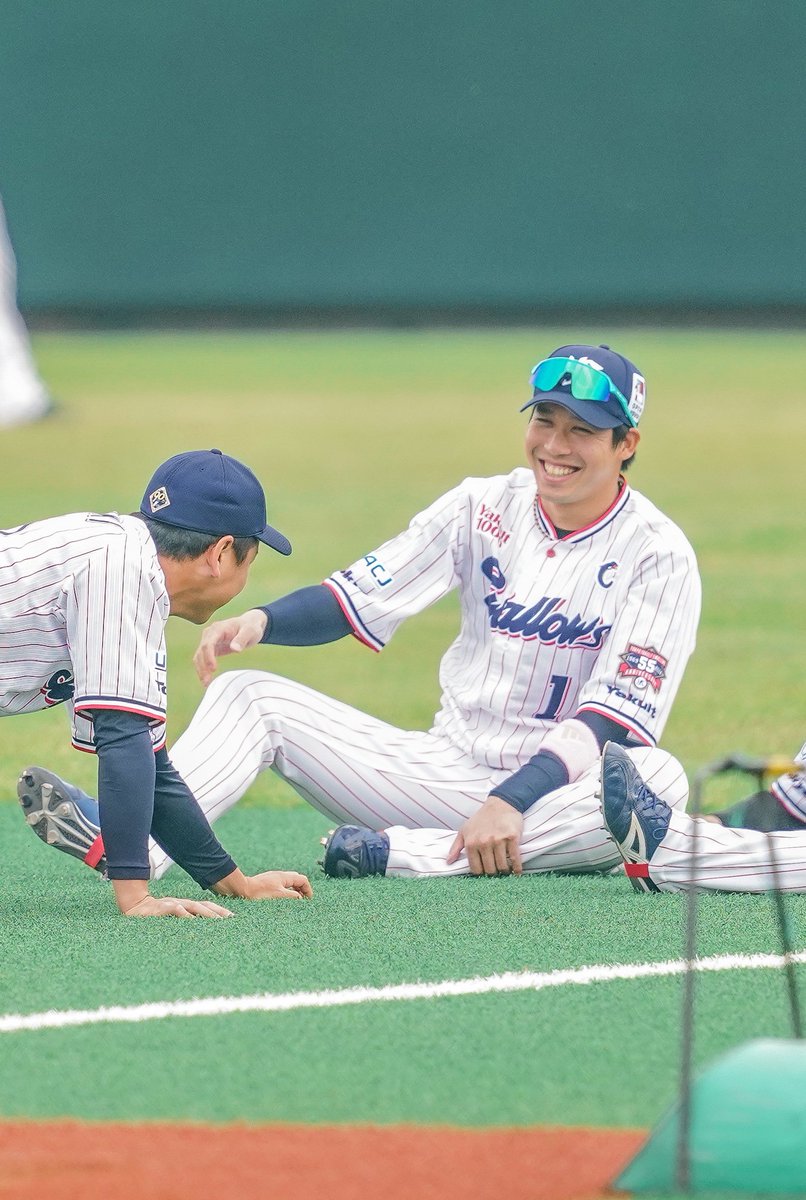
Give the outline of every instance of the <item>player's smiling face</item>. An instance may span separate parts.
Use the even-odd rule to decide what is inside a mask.
[[[635,452],[640,436],[636,429],[630,429],[624,441],[613,447],[612,429],[597,429],[587,424],[559,404],[541,403],[533,408],[525,439],[527,459],[534,472],[542,504],[553,523],[561,529],[576,530],[590,524],[603,514],[616,498],[621,464]]]

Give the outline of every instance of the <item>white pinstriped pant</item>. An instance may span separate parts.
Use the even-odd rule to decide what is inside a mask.
[[[695,877],[699,888],[732,892],[765,892],[778,885],[782,890],[806,892],[806,831],[789,831],[766,834],[752,830],[727,828],[717,823],[697,821],[695,846],[695,820],[681,809],[673,812],[667,834],[654,853],[649,865],[649,877],[662,891],[680,891]],[[773,868],[773,856],[777,872]]]
[[[456,831],[483,804],[493,786],[511,773],[481,766],[444,738],[430,733],[404,731],[284,677],[252,670],[227,672],[212,682],[189,726],[171,751],[171,759],[212,823],[238,801],[261,771],[269,768],[291,785],[298,794],[332,821],[386,830],[390,840],[389,875],[412,877],[469,874],[465,856],[449,867],[445,861]],[[598,764],[576,782],[549,794],[526,814],[521,848],[525,872],[608,870],[622,861],[604,826],[597,796]],[[671,804],[683,805],[688,792],[683,768],[665,751],[642,747],[630,752],[645,780]],[[152,842],[152,875],[159,878],[172,863]]]

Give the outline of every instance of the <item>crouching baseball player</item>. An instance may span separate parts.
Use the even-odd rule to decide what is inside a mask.
[[[270,768],[327,817],[342,824],[326,844],[323,867],[331,875],[389,874],[408,877],[608,869],[620,861],[596,797],[600,751],[607,740],[623,745],[657,787],[683,804],[687,786],[680,766],[656,746],[693,647],[700,608],[700,585],[694,553],[678,527],[626,482],[624,473],[635,455],[645,397],[645,380],[631,361],[606,346],[568,345],[555,351],[532,370],[525,444],[528,466],[493,478],[468,478],[414,517],[408,529],[327,580],[205,630],[195,661],[202,682],[210,683],[219,657],[258,644],[317,645],[349,635],[378,652],[402,622],[457,588],[461,599],[461,627],[441,663],[442,706],[428,732],[401,730],[285,678],[256,671],[230,672],[213,681],[189,727],[173,748],[174,760],[211,820],[235,803],[261,770]],[[151,864],[158,875],[168,866],[165,854],[154,847]]]
[[[781,775],[768,790],[758,792],[714,818],[694,818],[656,781],[645,778],[639,766],[617,745],[605,745],[601,768],[601,798],[604,820],[624,860],[628,877],[637,892],[679,891],[695,880],[702,889],[735,892],[764,892],[776,887],[792,891],[806,892],[806,744],[795,759],[805,767],[802,773]]]
[[[74,746],[98,753],[99,802],[85,806],[77,790],[64,795],[48,772],[24,772],[18,789],[28,823],[43,840],[78,856],[109,875],[120,911],[131,916],[229,917],[229,910],[211,901],[153,897],[149,893],[148,835],[202,887],[224,896],[255,898],[311,895],[308,879],[293,872],[267,872],[247,878],[219,843],[195,799],[165,750],[166,677],[165,626],[169,613],[199,624],[241,591],[261,541],[283,554],[291,553],[287,539],[266,523],[265,495],[257,479],[247,467],[217,450],[182,453],[159,466],[147,488],[137,515],[80,513],[43,520],[0,532],[0,713],[5,716],[66,704],[72,714]]]

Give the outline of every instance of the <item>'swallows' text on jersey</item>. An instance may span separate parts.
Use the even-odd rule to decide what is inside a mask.
[[[488,611],[490,626],[495,631],[527,640],[539,639],[544,644],[598,650],[611,627],[599,616],[587,618],[578,613],[572,616],[559,611],[568,603],[565,598],[544,596],[528,607],[511,596],[500,598],[508,582],[497,559],[490,557],[482,562],[481,569],[493,589],[484,599]]]

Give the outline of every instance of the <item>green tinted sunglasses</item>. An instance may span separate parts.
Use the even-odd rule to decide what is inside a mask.
[[[594,365],[571,358],[563,357],[554,357],[542,361],[533,368],[530,379],[532,386],[536,391],[551,392],[564,377],[569,377],[571,395],[578,400],[597,402],[607,402],[611,395],[615,397],[623,411],[628,425],[635,428],[636,422],[630,413],[628,401],[604,371]]]

